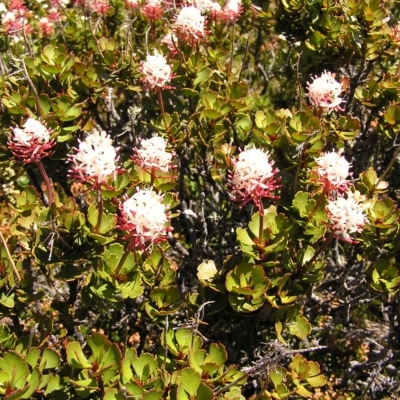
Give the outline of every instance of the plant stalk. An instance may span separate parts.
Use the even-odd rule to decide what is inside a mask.
[[[36,161],[36,163],[43,178],[45,182],[47,188],[47,192],[48,198],[49,208],[54,202],[54,193],[52,185],[50,180],[48,176],[44,167],[43,163],[39,160],[40,161]]]
[[[118,264],[114,275],[116,277],[118,277],[123,266],[127,258],[134,246],[135,242],[135,238],[132,238],[127,247]]]
[[[330,243],[333,239],[335,235],[335,233],[336,232],[332,231],[319,248],[314,255],[307,264],[307,265],[311,265],[315,262],[317,258],[322,252]]]
[[[98,220],[95,229],[95,233],[99,233],[101,227],[103,215],[104,213],[104,205],[101,190],[101,185],[98,181],[96,184],[97,199],[98,209]]]

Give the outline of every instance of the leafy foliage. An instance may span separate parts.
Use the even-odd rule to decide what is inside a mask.
[[[48,2],[7,1],[1,14],[0,121],[4,133],[0,136],[0,202],[0,395],[5,399],[80,399],[233,399],[340,398],[399,396],[398,358],[400,214],[398,209],[400,105],[398,4],[377,0],[273,0],[255,4],[230,1],[219,4],[222,12],[202,10],[207,22],[204,41],[199,34],[188,41],[175,28],[176,13],[187,3],[160,3],[162,19],[148,14],[146,2],[109,0]],[[273,188],[274,194],[255,202],[255,185],[266,185],[253,175],[245,202],[240,203],[231,190],[230,178],[242,151],[255,147],[266,152],[278,178]],[[23,126],[32,117],[48,129],[55,144],[45,156],[29,161],[9,146],[29,129]],[[101,143],[87,151],[88,159],[72,173],[73,152],[95,131],[106,132],[117,152],[115,172],[102,182],[85,167],[101,168],[108,159]],[[317,158],[332,151],[352,163],[344,192],[322,179]],[[337,105],[331,109],[306,100],[311,82],[326,70],[342,89]],[[330,204],[351,198],[363,210],[362,223],[346,231],[334,227]],[[139,228],[139,215],[129,215],[123,203],[141,190],[152,190],[162,201],[159,208],[146,209]],[[167,76],[155,68],[155,80],[163,78],[163,85],[147,89],[143,81],[143,62],[148,54],[161,54],[173,71]],[[153,136],[165,138],[167,149],[155,149],[148,167],[144,169],[134,157],[143,140]],[[169,168],[157,168],[158,151],[167,151],[173,159]],[[352,222],[353,215],[343,211],[342,222]],[[156,225],[161,209],[166,222]],[[327,103],[333,93],[322,93]],[[23,25],[8,26],[9,20]]]

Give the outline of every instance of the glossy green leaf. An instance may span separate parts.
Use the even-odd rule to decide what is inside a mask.
[[[82,349],[80,343],[76,341],[74,341],[69,343],[66,350],[67,356],[67,360],[69,364],[70,365],[75,368],[82,369],[86,368],[90,368],[92,364],[90,363],[84,354]]]

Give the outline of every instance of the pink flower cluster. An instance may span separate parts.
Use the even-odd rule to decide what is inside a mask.
[[[8,146],[17,159],[25,163],[32,163],[37,162],[50,155],[55,144],[54,140],[50,138],[51,132],[39,121],[33,118],[28,118],[28,119],[23,126],[23,129],[19,128],[13,128],[13,132],[12,139],[8,142]]]
[[[117,151],[118,149],[113,146],[111,137],[105,133],[107,132],[99,132],[95,129],[93,132],[87,135],[84,141],[80,141],[79,147],[74,149],[75,153],[68,156],[68,157],[72,164],[69,175],[82,182],[90,182],[94,181],[95,184],[101,184],[106,182],[110,176],[116,176],[118,169],[116,163],[118,160]]]
[[[166,207],[163,203],[163,197],[152,190],[140,189],[132,196],[124,201],[120,206],[120,215],[118,218],[118,228],[128,233],[125,238],[130,239],[133,243],[134,248],[145,250],[153,244],[159,243],[166,240],[168,232],[172,230],[169,224],[170,215],[167,211]]]
[[[155,136],[150,139],[141,141],[141,148],[134,148],[134,154],[133,159],[135,163],[143,170],[148,171],[158,171],[167,172],[173,167],[172,162],[172,158],[174,154],[166,151],[167,143],[164,138],[159,136]]]
[[[350,163],[339,153],[333,152],[324,153],[316,159],[316,168],[311,172],[314,176],[313,181],[323,188],[322,196],[326,194],[328,199],[325,210],[329,219],[328,223],[329,227],[333,232],[344,240],[351,241],[349,233],[353,233],[360,232],[365,223],[365,216],[364,212],[367,207],[363,203],[366,198],[357,191],[353,191],[349,189],[350,181],[347,179],[349,176]]]
[[[330,73],[325,71],[320,77],[315,77],[313,81],[308,83],[308,92],[307,96],[309,97],[311,104],[315,107],[319,107],[325,110],[341,110],[340,105],[343,100],[340,96],[342,89],[342,85],[335,80],[335,74]]]
[[[348,190],[345,196],[340,196],[336,199],[328,201],[325,209],[329,218],[329,224],[331,229],[344,240],[348,241],[352,241],[350,237],[349,233],[353,233],[362,232],[364,226],[366,221],[365,215],[365,211],[367,207],[364,202],[366,198],[357,191]]]
[[[252,202],[257,206],[261,214],[263,214],[263,205],[262,201],[264,198],[275,199],[280,197],[273,193],[280,187],[279,183],[280,179],[277,175],[279,171],[273,168],[274,161],[270,159],[269,153],[263,151],[252,147],[241,152],[237,158],[232,160],[233,166],[233,170],[229,172],[229,179],[230,197],[234,200],[244,204]]]
[[[324,153],[315,160],[317,165],[315,171],[311,171],[315,174],[314,182],[323,186],[325,190],[328,194],[346,191],[350,183],[347,179],[349,176],[350,163],[339,153],[334,151],[330,152]]]
[[[31,32],[31,28],[28,23],[27,19],[29,12],[23,0],[11,0],[8,6],[8,9],[2,17],[2,26],[3,30],[6,34],[10,34],[18,32],[23,29],[27,32]]]
[[[168,84],[173,77],[172,69],[163,55],[159,54],[155,54],[153,55],[147,55],[146,60],[141,63],[140,70],[142,74],[142,81],[147,89],[166,89],[171,88]]]

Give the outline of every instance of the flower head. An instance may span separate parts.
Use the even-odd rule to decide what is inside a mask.
[[[135,153],[134,158],[135,163],[140,166],[144,170],[159,170],[164,172],[168,172],[171,167],[171,162],[173,154],[166,151],[166,146],[167,144],[164,138],[157,136],[155,136],[150,139],[141,141],[141,149],[134,148]]]
[[[239,201],[245,204],[252,200],[259,209],[261,214],[263,209],[262,198],[278,199],[279,198],[271,193],[279,187],[279,178],[275,177],[279,170],[273,168],[274,163],[270,158],[268,153],[256,148],[251,149],[246,149],[240,153],[237,159],[233,159],[233,171],[230,172],[229,177],[230,195],[235,201]]]
[[[217,3],[219,7],[220,10],[221,8],[220,4],[211,0],[192,0],[188,2],[191,4],[189,5],[191,5],[197,8],[202,12],[200,13],[205,13],[210,12],[215,9]]]
[[[26,20],[24,17],[19,16],[14,12],[9,11],[5,13],[5,14],[2,18],[2,26],[5,33],[10,34],[21,30],[24,28],[29,30],[29,25],[27,25]]]
[[[178,37],[181,38],[185,42],[187,42],[193,46],[196,43],[205,37],[206,33],[205,28],[205,17],[201,15],[201,10],[193,6],[189,6],[187,7],[183,7],[175,18],[174,29]]]
[[[154,20],[160,19],[161,18],[164,11],[161,0],[146,0],[142,9],[143,14],[148,18]]]
[[[111,4],[110,6],[109,0],[93,0],[95,1],[90,1],[89,4],[91,11],[95,12],[100,15],[105,15],[111,8]]]
[[[349,174],[350,163],[343,157],[339,153],[333,152],[323,154],[322,156],[316,159],[317,166],[316,171],[317,176],[318,176],[317,180],[325,185],[328,185],[329,189],[338,190],[342,191],[347,189],[349,182],[347,179]]]
[[[118,225],[120,229],[129,232],[127,237],[135,239],[135,247],[143,247],[149,244],[158,243],[166,240],[168,232],[172,229],[168,226],[169,216],[167,212],[166,207],[162,202],[164,197],[151,190],[142,189],[137,191],[133,196],[127,199],[121,204],[120,209],[121,216]]]
[[[46,36],[50,35],[53,31],[53,23],[46,17],[44,17],[39,20],[39,25],[40,29],[43,33]]]
[[[73,165],[70,171],[70,175],[81,181],[87,181],[94,180],[98,183],[104,183],[111,174],[116,174],[118,169],[116,165],[117,158],[117,150],[112,144],[112,139],[104,131],[100,133],[96,129],[94,132],[86,136],[85,140],[80,142],[75,154],[68,156]]]
[[[349,190],[346,197],[341,196],[334,200],[329,200],[326,209],[329,219],[329,225],[334,232],[348,239],[349,237],[349,233],[361,232],[363,227],[365,224],[365,215],[366,205],[362,203],[365,201],[365,196],[361,195],[358,191],[353,192]]]
[[[127,7],[128,8],[133,10],[139,8],[139,1],[137,0],[125,0],[125,4]]]
[[[320,77],[314,78],[313,82],[308,84],[308,96],[311,102],[314,107],[320,107],[324,109],[333,110],[341,110],[340,105],[343,100],[339,97],[342,91],[342,85],[335,80],[335,75],[325,71]]]
[[[147,89],[154,89],[158,88],[160,89],[171,88],[167,85],[173,77],[172,68],[167,62],[166,58],[160,54],[153,55],[147,55],[146,60],[141,63],[141,72],[143,76],[142,80]]]
[[[32,118],[28,118],[24,125],[24,129],[17,128],[13,128],[13,136],[11,141],[9,141],[8,145],[15,157],[26,163],[35,162],[39,161],[45,157],[49,156],[52,148],[55,144],[54,140],[50,140],[50,131],[39,121]]]
[[[237,19],[240,15],[242,11],[242,9],[241,0],[228,0],[224,7],[222,9],[219,15],[224,19],[228,21],[233,21]]]

